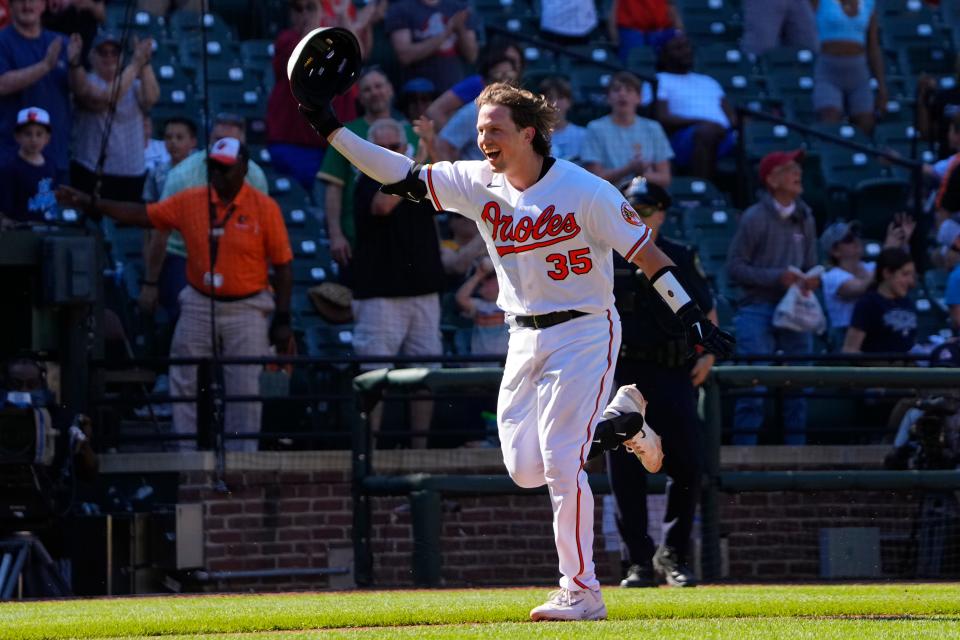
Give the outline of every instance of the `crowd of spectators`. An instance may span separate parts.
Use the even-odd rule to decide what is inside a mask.
[[[299,114],[286,77],[286,61],[301,36],[320,26],[342,26],[355,32],[365,55],[387,46],[398,66],[366,65],[355,86],[333,106],[352,132],[421,161],[478,159],[475,98],[487,83],[526,83],[549,98],[561,113],[552,141],[552,155],[579,164],[621,188],[639,177],[669,190],[678,176],[720,183],[738,144],[735,104],[718,79],[697,69],[694,40],[686,35],[681,12],[671,0],[614,0],[604,15],[593,0],[542,2],[539,37],[566,48],[589,43],[603,32],[623,63],[645,48],[656,62],[656,86],[629,71],[601,74],[607,115],[570,118],[586,100],[572,75],[526,75],[526,45],[484,35],[482,14],[462,0],[377,0],[359,7],[346,0],[289,0],[289,25],[273,41],[273,85],[264,109],[269,169],[299,183],[311,199],[332,264],[331,273],[353,292],[353,349],[359,355],[503,354],[507,345],[502,313],[496,306],[497,287],[476,226],[453,213],[434,216],[424,208],[383,194],[313,132]],[[212,297],[236,325],[218,327],[226,355],[264,355],[270,348],[289,353],[291,310],[281,283],[270,295],[265,269],[283,274],[294,259],[263,169],[246,144],[245,118],[225,112],[214,117],[209,140],[202,140],[194,113],[185,113],[162,121],[162,142],[150,140],[151,110],[160,92],[152,58],[156,45],[149,37],[125,43],[106,27],[105,0],[9,0],[9,26],[0,30],[0,210],[5,226],[49,220],[58,186],[68,184],[96,200],[149,203],[138,304],[141,313],[176,325],[170,356],[195,356],[209,335],[203,320]],[[908,351],[928,344],[914,302],[919,272],[929,264],[940,270],[954,327],[960,317],[960,160],[960,91],[921,77],[917,127],[941,155],[924,168],[930,204],[926,219],[897,215],[884,238],[863,238],[858,220],[823,220],[804,199],[804,151],[784,148],[766,155],[754,169],[759,192],[748,195],[727,252],[727,263],[708,275],[737,311],[725,321],[736,328],[740,354]],[[753,60],[782,45],[807,48],[816,54],[812,102],[816,118],[826,123],[848,121],[869,137],[884,116],[888,98],[875,0],[743,0],[743,53]],[[237,262],[239,282],[215,282],[223,269],[171,206],[227,173],[232,180],[216,191],[225,234],[261,223],[273,240]],[[822,301],[829,324],[827,338],[774,325],[775,309],[792,286]],[[737,402],[738,443],[754,443],[764,411],[761,398]],[[786,405],[787,442],[804,442],[805,405],[797,400]],[[256,393],[253,369],[239,367],[227,377],[228,395]],[[172,395],[190,396],[197,385],[192,368],[176,367],[170,373]],[[259,415],[254,403],[241,404],[228,422],[237,433],[250,432]],[[227,170],[209,163],[198,142],[217,148],[226,142],[235,150]],[[431,405],[421,401],[410,420],[417,430],[430,422]],[[456,317],[457,335],[443,344],[440,327],[450,313]],[[184,408],[173,412],[181,432],[194,418]],[[683,218],[682,202],[668,214],[665,233],[670,234],[670,217]],[[223,242],[221,258],[231,263],[232,240]]]

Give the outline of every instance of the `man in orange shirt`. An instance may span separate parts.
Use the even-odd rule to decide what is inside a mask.
[[[217,343],[222,357],[267,356],[270,344],[287,344],[291,338],[289,306],[292,286],[292,253],[280,209],[274,200],[246,184],[248,149],[235,138],[224,138],[214,143],[209,154],[209,173],[212,192],[205,186],[192,187],[154,204],[100,200],[92,202],[90,196],[69,187],[59,188],[56,196],[62,205],[96,210],[124,224],[180,231],[186,244],[188,285],[180,294],[181,311],[171,347],[171,358],[210,357],[212,348],[210,310],[213,303]],[[258,402],[227,402],[225,412],[225,429],[228,450],[256,451],[256,439],[228,440],[238,435],[259,433],[261,406]],[[225,365],[223,370],[226,395],[258,395],[260,365]],[[197,388],[196,366],[171,366],[170,373],[172,397],[195,396]],[[173,418],[174,432],[181,435],[196,434],[196,405],[192,402],[174,403]],[[212,193],[216,217],[211,231],[208,193]],[[274,295],[270,293],[268,270],[272,264]],[[182,441],[181,449],[195,449],[194,442]]]

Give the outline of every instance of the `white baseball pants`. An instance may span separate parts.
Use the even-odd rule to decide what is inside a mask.
[[[590,448],[595,425],[599,422],[610,395],[621,338],[620,318],[614,309],[600,314],[583,316],[545,329],[511,327],[508,353],[498,399],[498,425],[505,465],[512,479],[521,487],[532,488],[547,485],[552,504],[555,541],[559,558],[560,586],[574,590],[599,588],[593,563],[594,501],[583,466]]]

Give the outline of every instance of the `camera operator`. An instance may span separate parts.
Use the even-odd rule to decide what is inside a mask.
[[[654,542],[647,532],[646,474],[638,459],[622,447],[607,453],[608,471],[612,490],[616,500],[616,522],[626,549],[624,587],[655,587],[655,570],[672,586],[693,586],[696,578],[687,564],[690,541],[700,486],[701,456],[695,388],[704,382],[714,362],[713,355],[704,354],[694,361],[690,359],[683,328],[643,274],[619,261],[616,274],[627,273],[626,277],[615,277],[616,306],[622,317],[623,344],[616,374],[618,384],[634,383],[649,403],[645,418],[653,430],[661,436],[664,453],[664,470],[668,477],[662,543],[655,551]],[[626,198],[654,234],[656,245],[676,263],[682,284],[711,321],[717,323],[712,295],[693,249],[667,239],[659,234],[672,200],[664,188],[637,177],[624,192]]]
[[[65,513],[69,508],[75,482],[93,480],[99,469],[98,458],[91,445],[92,426],[88,417],[81,415],[71,417],[59,406],[47,383],[45,366],[33,354],[21,354],[4,361],[0,373],[0,427],[9,433],[15,418],[36,415],[42,431],[50,427],[56,431],[52,456],[48,453],[42,457],[38,451],[31,460],[23,451],[2,451],[0,465],[7,473],[7,503],[11,505],[24,504],[42,505],[41,511],[22,513],[20,517],[39,520]],[[18,473],[27,475],[30,482],[26,484],[17,483],[15,479]],[[0,514],[1,523],[10,514]],[[38,441],[30,433],[32,442]]]

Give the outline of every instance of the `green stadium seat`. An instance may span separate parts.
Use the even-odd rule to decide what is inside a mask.
[[[644,46],[632,48],[629,52],[627,57],[626,66],[631,72],[648,75],[653,75],[656,70],[656,55],[652,47]]]
[[[718,206],[722,207],[727,205],[726,197],[713,183],[706,179],[681,176],[674,176],[671,182],[669,190],[675,205],[688,208],[701,205],[706,206]]]
[[[747,121],[744,126],[744,137],[748,160],[752,161],[758,161],[764,156],[771,152],[801,148],[806,143],[803,135],[785,125],[761,121]]]
[[[917,331],[916,338],[918,343],[924,343],[929,341],[930,336],[938,336],[942,338],[952,338],[952,332],[949,328],[949,317],[934,301],[927,297],[920,295],[914,301],[914,307],[917,314]]]
[[[815,123],[811,127],[819,132],[841,138],[848,141],[870,146],[873,142],[863,131],[852,125],[847,123]],[[811,135],[807,137],[810,147],[818,149],[825,146],[830,147],[837,147],[831,142]]]
[[[660,235],[673,239],[681,241],[685,240],[686,236],[684,225],[684,215],[685,209],[682,207],[671,207],[667,212],[663,223],[659,231]]]
[[[307,347],[307,354],[312,356],[347,357],[353,354],[352,342],[353,338],[353,325],[332,325],[322,322],[312,326],[306,327],[304,333],[304,340]]]
[[[955,72],[956,53],[951,47],[943,46],[940,42],[933,45],[910,45],[899,48],[900,69],[905,73],[910,73],[917,77],[921,74],[938,75],[949,75]]]
[[[181,10],[173,13],[169,20],[169,28],[171,36],[178,40],[187,37],[199,37],[201,26],[201,15],[197,13]],[[236,35],[232,26],[228,25],[221,17],[214,13],[207,13],[202,15],[202,26],[206,32],[208,40],[215,40],[232,42],[236,40]]]
[[[262,39],[251,39],[240,42],[240,52],[241,58],[245,63],[264,64],[262,63],[271,64],[274,56],[274,46],[272,40]]]
[[[882,20],[879,28],[882,47],[886,50],[897,51],[907,46],[928,47],[938,47],[949,41],[949,34],[933,21],[928,19],[899,16]]]
[[[293,260],[293,278],[295,284],[309,287],[328,280],[331,274],[329,268],[329,264],[325,265],[319,260],[312,261],[304,260]]]
[[[708,15],[692,15],[684,18],[685,31],[692,41],[703,44],[714,42],[722,42],[734,44],[740,41],[742,33],[742,25],[729,21],[729,16],[716,17]]]
[[[778,47],[765,52],[760,58],[760,64],[768,76],[773,76],[784,72],[794,74],[812,76],[816,53],[808,49],[785,47]]]
[[[697,243],[704,239],[716,237],[730,240],[735,233],[739,219],[740,211],[729,207],[705,207],[701,206],[687,209],[684,213],[685,236],[689,241]]]
[[[915,136],[915,128],[910,124],[884,122],[877,125],[874,131],[874,139],[877,147],[894,151],[907,158],[913,157],[914,140],[916,139],[916,153],[925,162],[931,162],[936,160],[935,154],[929,147],[929,143]]]
[[[719,290],[726,282],[726,264],[730,242],[730,237],[708,236],[696,240],[694,244],[699,256],[702,267],[709,281],[714,289]]]
[[[931,9],[924,4],[921,0],[878,0],[876,7],[877,14],[883,22],[890,18],[901,18],[926,22],[931,24],[936,22],[937,18]]]
[[[722,87],[728,99],[736,104],[764,110],[761,105],[751,105],[753,101],[762,102],[767,96],[767,92],[755,76],[743,73],[738,70],[726,68],[722,69],[718,68],[712,70],[710,74]]]
[[[696,62],[695,67],[698,72],[713,76],[715,71],[720,71],[747,76],[754,75],[754,66],[747,57],[738,47],[725,43],[715,43],[696,48]]]

